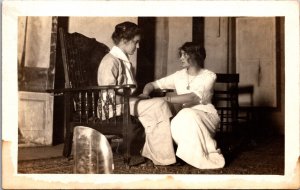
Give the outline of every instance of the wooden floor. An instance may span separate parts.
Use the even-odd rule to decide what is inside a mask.
[[[19,147],[18,152],[18,161],[27,160],[44,159],[49,158],[62,156],[63,146],[63,144],[59,144],[59,145],[52,146],[48,146],[30,147]]]
[[[146,168],[133,167],[130,170],[126,169],[122,161],[122,156],[116,152],[117,146],[116,144],[112,144],[112,148],[114,153],[113,159],[115,167],[114,173],[125,174],[131,173],[132,174],[147,174],[151,173],[162,174],[261,174],[284,175],[284,136],[274,135],[276,136],[266,136],[263,138],[252,139],[249,141],[241,143],[233,144],[232,149],[228,152],[223,152],[226,162],[226,164],[224,168],[217,170],[200,170],[186,164],[179,166],[171,166],[155,169],[150,167]],[[74,160],[62,157],[63,143],[55,146],[31,147],[19,147],[18,152],[18,169],[19,173],[73,173],[73,168]],[[132,159],[132,163],[138,162],[143,158],[139,155],[134,155]],[[56,168],[59,164],[60,168]]]

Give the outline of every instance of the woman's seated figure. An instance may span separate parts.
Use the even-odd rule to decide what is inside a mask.
[[[225,161],[223,156],[217,147],[214,135],[219,124],[220,120],[216,110],[211,101],[213,93],[213,89],[216,78],[216,74],[209,70],[203,68],[204,62],[206,55],[205,49],[197,44],[192,42],[186,42],[179,50],[180,58],[182,69],[168,76],[145,85],[142,96],[147,98],[154,89],[176,89],[177,95],[164,97],[165,100],[171,103],[181,104],[183,107],[171,121],[171,131],[173,139],[177,145],[176,156],[178,157],[187,163],[199,169],[212,169],[224,167]]]
[[[169,165],[175,163],[176,159],[171,135],[170,124],[170,118],[172,115],[167,102],[161,98],[145,99],[133,97],[130,100],[130,114],[137,117],[142,124],[145,130],[145,143],[141,152],[142,156],[151,160],[156,165]],[[139,45],[141,34],[140,28],[136,24],[129,22],[124,22],[115,26],[115,29],[112,35],[112,38],[115,45],[111,49],[109,53],[105,55],[100,64],[98,70],[98,85],[113,85],[136,84],[136,82],[132,71],[132,67],[129,56],[134,54]],[[121,107],[122,101],[121,103],[117,96],[117,109]],[[117,110],[119,114],[121,110]]]

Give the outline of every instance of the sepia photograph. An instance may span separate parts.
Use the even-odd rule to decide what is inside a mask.
[[[232,2],[215,1],[192,2],[137,2],[76,2],[65,12],[66,2],[17,2],[3,4],[3,23],[2,42],[3,91],[8,90],[2,97],[3,107],[2,148],[3,171],[5,188],[69,188],[73,189],[132,188],[153,188],[157,189],[188,188],[299,188],[299,144],[299,4],[295,1],[273,1],[261,3],[240,1]],[[280,11],[283,5],[293,11]],[[10,177],[16,178],[15,183],[7,182]],[[167,7],[174,9],[169,12],[162,12]],[[231,8],[234,3],[239,5],[239,9]],[[266,13],[264,7],[271,7]],[[34,186],[31,181],[38,182]],[[127,10],[117,11],[122,8]]]

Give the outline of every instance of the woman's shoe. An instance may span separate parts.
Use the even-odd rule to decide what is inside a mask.
[[[147,158],[146,157],[144,162],[140,164],[140,167],[154,167],[154,163],[152,162],[153,161]]]
[[[131,166],[135,167],[154,167],[154,163],[152,162],[153,161],[147,158],[145,158],[143,159],[145,160],[140,163],[138,163],[134,165]]]
[[[185,164],[181,162],[177,162],[168,166],[183,166]]]
[[[182,166],[186,164],[183,160],[177,157],[176,159],[176,163],[169,165],[172,166]]]

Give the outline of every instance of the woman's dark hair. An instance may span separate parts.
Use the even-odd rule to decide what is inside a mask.
[[[204,47],[197,43],[193,42],[185,42],[179,49],[179,55],[181,58],[181,51],[183,51],[189,55],[192,60],[196,61],[196,62],[199,66],[203,67],[204,61],[206,57],[206,51]]]
[[[116,25],[115,28],[115,30],[112,35],[113,42],[117,45],[121,40],[122,39],[130,40],[134,38],[137,35],[141,35],[141,29],[134,23],[126,21],[126,22],[121,23]]]

